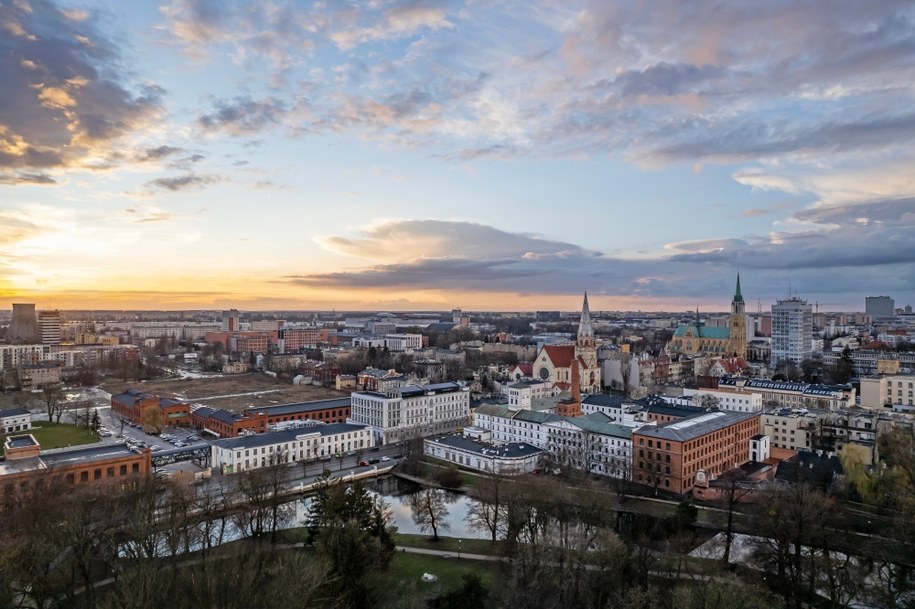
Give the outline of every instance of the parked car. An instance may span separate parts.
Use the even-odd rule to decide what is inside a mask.
[[[387,456],[383,456],[382,458],[381,456],[381,462],[387,462],[391,461],[391,458]]]
[[[379,446],[375,446],[370,449],[373,452],[381,450]]]
[[[329,454],[325,455],[322,455],[320,458],[321,461],[327,461],[332,459],[332,456]]]
[[[368,461],[362,460],[360,461],[359,462],[359,466],[367,466],[369,465]]]
[[[380,459],[376,458],[373,458],[369,460],[370,465],[371,464],[376,464],[380,462]]]
[[[356,452],[354,451],[348,451],[347,453],[346,451],[346,456],[351,456],[349,457],[356,456]]]

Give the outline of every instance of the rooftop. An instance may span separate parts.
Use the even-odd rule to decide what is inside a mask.
[[[4,410],[0,410],[0,418],[3,418],[17,416],[21,416],[29,414],[29,411],[23,408],[17,407]]]
[[[293,403],[269,406],[264,406],[247,409],[248,413],[265,413],[269,416],[278,416],[308,412],[312,412],[334,408],[343,408],[351,406],[351,397],[341,397],[314,401]]]
[[[294,441],[300,437],[319,435],[326,436],[361,431],[367,427],[363,425],[344,423],[320,425],[277,431],[225,439],[216,441],[213,445],[224,449],[231,450],[266,446]]]
[[[648,437],[665,439],[682,442],[691,440],[759,416],[759,413],[747,413],[716,411],[687,418],[655,427],[643,427],[633,433]]]
[[[112,444],[82,448],[69,449],[42,453],[41,460],[49,467],[78,463],[100,461],[137,455],[138,453],[130,448],[125,444]]]
[[[442,444],[457,449],[473,453],[485,458],[515,459],[528,457],[541,453],[541,449],[527,443],[509,443],[497,445],[483,442],[458,434],[454,434],[434,439],[427,439],[427,441]]]

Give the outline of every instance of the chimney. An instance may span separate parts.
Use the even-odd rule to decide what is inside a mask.
[[[572,385],[571,390],[572,399],[579,404],[581,400],[580,389],[580,374],[578,358],[574,358],[571,367],[571,381]]]

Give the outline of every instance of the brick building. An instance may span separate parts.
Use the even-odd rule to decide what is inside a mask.
[[[325,423],[345,423],[350,414],[351,401],[349,397],[251,408],[239,413],[205,407],[196,409],[191,416],[192,423],[196,428],[206,430],[223,438],[237,437],[244,432],[262,433],[268,431],[269,426],[285,422],[310,420]]]
[[[0,486],[4,497],[27,492],[33,489],[54,484],[85,485],[91,484],[98,485],[110,492],[123,491],[149,476],[151,469],[151,454],[149,449],[136,450],[122,444],[82,447],[60,450],[42,451],[39,444],[31,434],[9,436],[4,443],[5,456],[0,462]]]
[[[633,454],[633,481],[676,494],[688,494],[697,482],[707,481],[749,460],[751,439],[760,433],[759,413],[747,413],[715,411],[693,416],[655,427],[647,426],[632,432]]]
[[[136,389],[129,389],[119,394],[112,395],[111,401],[112,411],[139,425],[147,425],[156,420],[160,426],[180,426],[189,425],[191,420],[190,405],[186,402],[152,394]],[[154,414],[148,413],[152,409],[158,409],[160,413]]]

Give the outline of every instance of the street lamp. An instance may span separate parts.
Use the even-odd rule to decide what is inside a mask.
[[[458,557],[460,560],[461,554],[462,544],[462,540],[460,537],[458,540],[458,547],[459,545],[458,552]]]

